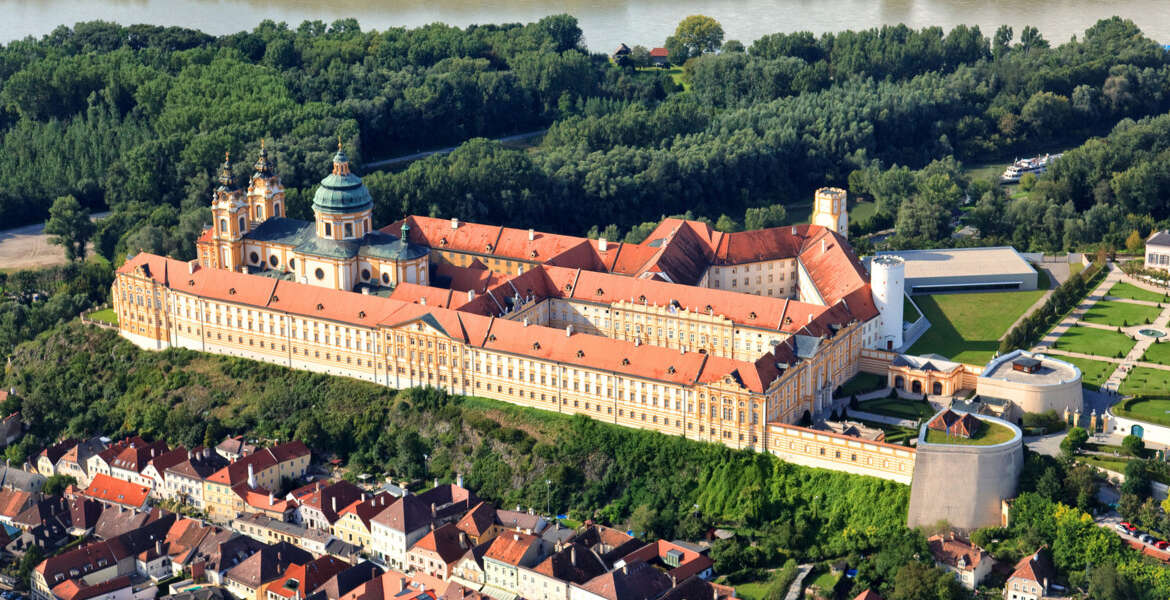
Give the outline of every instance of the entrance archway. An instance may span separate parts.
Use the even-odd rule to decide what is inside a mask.
[[[903,377],[899,375],[895,377],[894,383],[894,387],[900,390],[904,389],[904,381]]]
[[[922,393],[922,386],[920,381],[914,380],[916,381],[912,381],[911,388],[912,393]]]
[[[1135,424],[1131,429],[1131,434],[1139,438],[1142,438],[1144,434],[1144,430],[1143,426]]]
[[[943,395],[943,388],[942,383],[937,381],[932,383],[932,394],[937,395]]]

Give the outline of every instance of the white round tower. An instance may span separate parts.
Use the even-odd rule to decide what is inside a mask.
[[[877,347],[891,350],[900,347],[903,342],[903,315],[905,284],[905,264],[903,259],[892,255],[881,255],[873,258],[870,263],[870,281],[875,304],[879,312]]]

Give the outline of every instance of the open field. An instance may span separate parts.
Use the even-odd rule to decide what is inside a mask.
[[[1132,349],[1136,342],[1124,334],[1113,331],[1080,326],[1075,326],[1068,329],[1056,342],[1054,347],[1062,350],[1099,356],[1122,357]]]
[[[927,419],[936,412],[927,402],[899,399],[892,399],[884,398],[860,402],[857,406],[859,410],[876,414],[910,420]]]
[[[938,354],[953,360],[974,364],[985,364],[999,348],[998,340],[1018,317],[1024,313],[1044,292],[1040,290],[1033,291],[981,293],[915,296],[914,299],[932,325],[908,351],[912,354]]]
[[[50,236],[44,233],[44,224],[40,223],[12,229],[0,232],[0,265],[6,271],[57,265],[66,263],[63,247],[49,243]],[[107,212],[92,215],[94,220],[108,216]],[[91,243],[87,251],[92,255],[93,247]]]
[[[928,429],[925,442],[937,444],[972,445],[993,445],[1008,441],[1013,437],[1013,431],[1005,426],[985,421],[975,435],[970,438],[948,437],[944,432]]]
[[[1074,364],[1082,371],[1082,386],[1094,390],[1099,390],[1101,385],[1106,382],[1116,368],[1116,364],[1107,362],[1068,356],[1054,356],[1056,359]]]
[[[1143,289],[1125,282],[1118,282],[1106,292],[1106,296],[1111,296],[1149,302],[1166,302],[1168,298],[1164,294]]]
[[[863,223],[869,220],[877,213],[877,207],[876,202],[870,201],[850,201],[851,206],[847,210],[850,223]]]
[[[1102,300],[1095,303],[1085,314],[1082,319],[1087,322],[1116,327],[1127,327],[1131,325],[1151,323],[1162,311],[1156,307],[1117,301]]]
[[[1162,425],[1170,426],[1170,398],[1162,397],[1156,397],[1131,399],[1117,405],[1113,409],[1114,413],[1118,415]],[[1160,393],[1167,394],[1170,390],[1164,388]],[[1128,378],[1121,388],[1125,391],[1125,384],[1129,382]],[[1163,378],[1162,383],[1166,383]],[[1159,393],[1151,391],[1149,393]]]

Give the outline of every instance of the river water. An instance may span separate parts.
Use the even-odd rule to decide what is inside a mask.
[[[1013,26],[1017,35],[1024,25],[1035,25],[1050,42],[1064,42],[1101,18],[1117,15],[1133,20],[1151,38],[1170,45],[1170,0],[496,0],[490,1],[460,0],[0,0],[0,42],[46,34],[61,24],[100,19],[126,24],[143,23],[192,27],[217,35],[251,28],[264,19],[287,22],[294,26],[307,18],[326,21],[355,16],[364,28],[412,27],[438,21],[461,26],[477,23],[528,22],[549,14],[565,12],[577,16],[592,51],[610,51],[619,43],[659,46],[683,17],[700,12],[721,21],[728,39],[739,39],[747,44],[765,33],[810,30],[817,33],[901,23],[916,27],[938,25],[948,28],[958,24],[979,25],[988,37],[1001,23]]]

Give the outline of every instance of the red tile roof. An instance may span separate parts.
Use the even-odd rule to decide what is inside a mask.
[[[99,473],[94,476],[89,487],[83,492],[87,496],[105,502],[133,508],[138,508],[144,506],[150,491],[149,487],[143,486],[126,481],[120,480],[104,474]]]
[[[956,536],[952,533],[947,535],[935,535],[928,538],[928,546],[936,562],[943,563],[957,569],[968,570],[974,570],[987,555],[983,550],[963,538]]]
[[[417,550],[432,553],[447,565],[451,565],[458,561],[472,545],[465,539],[466,534],[453,524],[447,523],[425,534],[411,549],[411,553]]]
[[[663,47],[655,47],[650,50],[650,57],[661,57],[663,58],[668,57],[668,51]]]
[[[881,596],[871,590],[867,589],[857,596],[854,600],[883,600]]]
[[[485,559],[490,558],[509,565],[518,566],[525,555],[533,544],[539,544],[541,539],[536,536],[517,532],[504,532],[497,536],[484,554]]]
[[[977,432],[982,424],[980,420],[969,413],[964,413],[960,415],[951,409],[947,409],[932,419],[928,424],[929,429],[945,432],[951,436],[969,438]]]
[[[324,555],[304,565],[296,564],[289,565],[281,576],[274,580],[268,588],[269,592],[284,598],[305,598],[309,596],[336,574],[342,572],[350,567],[349,563],[332,556]]]

